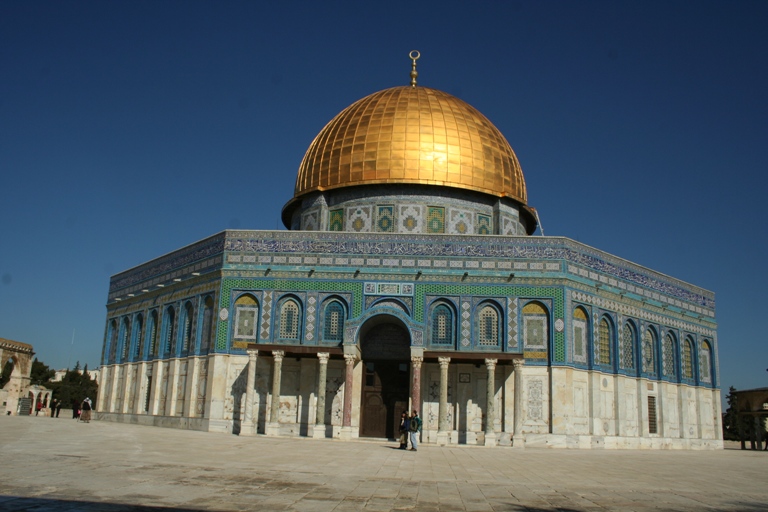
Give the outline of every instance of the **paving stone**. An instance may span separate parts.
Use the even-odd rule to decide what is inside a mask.
[[[187,512],[256,510],[329,511],[417,510],[422,511],[576,511],[634,510],[639,512],[727,510],[753,512],[768,510],[768,488],[762,485],[768,466],[768,454],[730,449],[718,451],[591,451],[421,446],[417,454],[395,450],[391,443],[364,441],[310,440],[287,438],[248,437],[98,422],[82,425],[63,418],[45,421],[42,417],[0,417],[0,511],[160,512],[170,510]]]

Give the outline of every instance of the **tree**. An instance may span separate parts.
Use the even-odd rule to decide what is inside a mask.
[[[55,371],[35,358],[32,364],[30,376],[30,381],[32,385],[38,385],[45,386],[55,375]]]
[[[736,411],[737,405],[737,399],[734,393],[737,390],[732,386],[730,386],[728,394],[726,396],[726,401],[728,406],[723,416],[723,438],[726,440],[739,440],[738,421],[738,415]]]
[[[76,403],[79,404],[88,396],[95,404],[98,392],[98,384],[87,372],[87,364],[84,372],[80,370],[79,360],[73,370],[68,370],[61,381],[50,383],[49,386],[53,391],[53,397],[67,405]]]

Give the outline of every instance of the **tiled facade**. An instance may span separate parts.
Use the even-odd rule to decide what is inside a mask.
[[[496,444],[514,444],[516,438],[530,445],[589,447],[716,447],[720,445],[717,339],[712,293],[564,238],[371,233],[227,231],[113,277],[110,287],[103,363],[104,386],[98,410],[111,419],[231,432],[249,431],[290,435],[315,435],[318,353],[329,353],[324,420],[328,436],[343,436],[345,355],[355,355],[350,437],[359,435],[365,360],[359,349],[368,323],[383,319],[401,326],[409,339],[403,362],[422,357],[421,394],[426,442],[485,443],[488,436],[484,422],[486,359],[497,359],[494,431]],[[450,427],[441,440],[438,434],[439,356],[452,359],[447,371]],[[274,351],[290,354],[281,364],[280,400],[277,421],[270,417]],[[251,416],[245,421],[248,347],[258,349]],[[437,336],[434,311],[440,306],[443,338]],[[522,388],[515,393],[514,371],[520,371]],[[661,408],[649,419],[649,398]],[[326,324],[335,321],[335,334],[328,339]],[[521,416],[517,437],[514,430],[516,406]],[[525,360],[518,370],[513,368],[514,359]],[[649,347],[642,333],[653,333]],[[446,344],[445,320],[452,336]],[[685,373],[686,352],[692,369]]]

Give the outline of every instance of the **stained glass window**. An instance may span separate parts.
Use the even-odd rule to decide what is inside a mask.
[[[478,234],[485,235],[492,234],[492,224],[490,216],[482,215],[478,214],[477,229]]]
[[[583,309],[579,307],[574,310],[573,317],[573,334],[574,360],[581,362],[586,362],[587,332],[588,332],[587,315]]]
[[[118,325],[116,320],[113,320],[110,324],[108,336],[109,336],[109,347],[108,363],[114,363],[116,358],[117,351],[118,331]]]
[[[325,307],[325,316],[323,334],[323,340],[327,342],[339,342],[343,340],[344,320],[344,309],[340,303],[336,301],[332,301]]]
[[[287,300],[282,303],[280,311],[279,339],[295,340],[299,340],[299,306],[292,300]]]
[[[176,349],[175,330],[175,309],[170,305],[166,310],[164,321],[165,327],[165,335],[164,354],[174,354]]]
[[[212,298],[209,295],[205,300],[204,304],[201,343],[201,353],[205,354],[210,350],[213,322],[213,311],[214,303]]]
[[[131,324],[129,318],[124,318],[121,335],[121,347],[120,362],[126,362],[129,351],[130,341],[130,328]]]
[[[692,339],[690,337],[685,340],[683,349],[682,358],[682,368],[683,378],[689,379],[693,379],[692,349],[693,343]]]
[[[338,209],[336,210],[331,210],[329,213],[329,231],[343,231],[343,225],[344,209]]]
[[[185,306],[183,327],[182,348],[182,353],[186,355],[189,351],[192,344],[193,328],[194,308],[190,302],[186,302]]]
[[[499,315],[495,308],[489,305],[487,305],[482,307],[478,315],[478,344],[486,346],[499,346],[499,332],[498,321]]]
[[[655,373],[655,338],[653,332],[649,329],[647,329],[644,334],[642,340],[642,368],[643,372],[652,374]]]
[[[157,311],[152,311],[150,317],[150,325],[148,334],[150,347],[149,345],[150,356],[157,356],[157,351],[158,347],[157,340],[157,336],[158,316]]]
[[[444,304],[440,304],[433,309],[432,316],[432,337],[431,342],[434,344],[449,345],[453,345],[453,317],[451,309]]]
[[[629,323],[625,323],[622,330],[621,341],[620,366],[623,369],[628,369],[630,370],[635,368],[635,336],[633,328]]]
[[[428,207],[427,220],[427,233],[445,233],[445,210],[441,207]]]
[[[699,354],[699,358],[700,380],[704,382],[711,382],[711,356],[710,347],[707,341],[703,341],[701,345]]]
[[[667,333],[663,342],[662,353],[663,375],[666,376],[673,377],[676,375],[675,360],[675,343],[671,334]]]
[[[139,359],[142,355],[144,347],[143,343],[144,339],[143,334],[143,317],[140,313],[135,320],[134,326],[135,336],[136,340],[135,345],[134,359]]]
[[[606,319],[602,318],[598,326],[598,337],[599,335],[596,359],[597,363],[601,365],[611,365],[611,330],[610,325]]]
[[[377,206],[377,215],[376,230],[380,232],[394,232],[395,223],[394,216],[394,206],[389,205],[387,206]]]

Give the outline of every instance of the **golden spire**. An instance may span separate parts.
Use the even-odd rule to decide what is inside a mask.
[[[417,84],[417,80],[418,72],[416,71],[416,67],[417,63],[416,62],[420,57],[420,51],[414,50],[409,53],[409,57],[411,58],[412,62],[412,69],[410,73],[411,81],[410,83],[411,87],[415,88]]]

